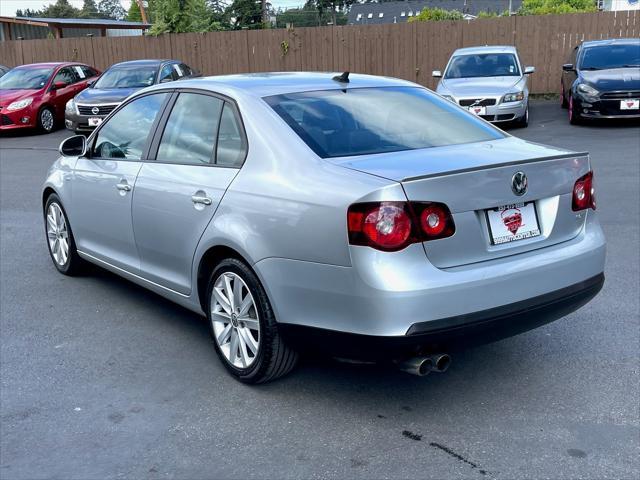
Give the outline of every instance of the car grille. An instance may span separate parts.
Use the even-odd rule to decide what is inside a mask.
[[[484,99],[463,99],[459,100],[459,105],[462,106],[468,107],[473,105],[478,106],[491,106],[496,104],[496,99],[492,98],[488,98]]]
[[[102,116],[107,115],[116,108],[119,104],[105,105],[101,105],[97,106],[93,105],[79,105],[78,103],[77,107],[80,114],[89,116],[92,115],[98,115]],[[94,108],[98,108],[98,112],[96,113],[92,111]]]
[[[4,126],[13,125],[13,122],[8,116],[4,115],[0,115],[0,125]]]
[[[633,98],[635,99],[640,98],[640,89],[635,91],[615,92],[605,92],[600,95],[600,98],[606,100],[621,100]]]

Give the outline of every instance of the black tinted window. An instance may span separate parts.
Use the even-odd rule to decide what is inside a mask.
[[[618,68],[640,68],[640,42],[633,44],[619,44],[598,46],[586,47],[581,54],[580,69],[587,70],[594,70]]]
[[[387,87],[383,88],[359,88],[298,93],[274,96],[265,98],[267,102],[320,157],[333,157],[390,152],[481,141],[504,138],[504,134],[453,104],[419,87]]]
[[[66,84],[72,84],[76,82],[77,78],[74,71],[71,67],[64,67],[58,71],[54,78],[54,83],[60,82],[64,82]]]
[[[216,144],[216,137],[221,110],[224,102],[217,98],[211,96],[188,93],[181,93],[178,98],[172,110],[163,133],[157,156],[158,161],[195,164],[209,164],[214,162],[214,151]]]
[[[140,160],[152,126],[167,95],[165,92],[142,97],[131,102],[115,113],[99,131],[92,150],[92,157],[134,160]]]
[[[223,166],[238,167],[242,165],[246,152],[246,147],[242,133],[241,127],[232,107],[227,103],[225,103],[220,123],[217,148],[217,155],[216,164]]]

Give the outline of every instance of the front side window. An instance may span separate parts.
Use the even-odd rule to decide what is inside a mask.
[[[134,88],[141,88],[152,85],[153,86],[157,71],[157,67],[139,66],[121,66],[112,68],[103,73],[102,75],[94,85],[94,88],[101,89]]]
[[[72,68],[70,67],[65,67],[60,69],[54,78],[54,83],[62,82],[66,84],[66,85],[70,85],[76,82],[77,78]]]
[[[359,88],[296,93],[266,97],[266,101],[317,155],[324,158],[383,153],[475,142],[504,138],[505,134],[449,102],[421,87],[382,87],[377,88]]]
[[[623,44],[585,47],[581,55],[580,64],[580,70],[596,70],[620,68],[640,68],[640,42],[636,44]]]
[[[149,134],[156,118],[168,94],[164,93],[159,93],[141,97],[129,103],[113,115],[99,131],[94,141],[91,156],[100,158],[111,159],[140,160],[148,139]]]
[[[43,88],[47,84],[53,73],[53,68],[22,68],[18,67],[8,71],[5,75],[0,78],[0,89],[13,90],[29,89],[36,90]]]
[[[520,71],[516,57],[512,54],[494,53],[489,54],[483,54],[461,55],[453,57],[444,76],[445,79],[503,76],[520,76]]]
[[[168,64],[163,66],[160,72],[159,78],[158,82],[161,83],[170,82],[174,80],[175,73],[174,72],[173,66],[172,64]]]
[[[161,139],[157,156],[157,160],[163,162],[195,164],[196,165],[210,164],[214,162],[214,152],[220,116],[224,101],[218,98],[206,95],[187,93],[181,93],[176,101],[169,117]]]

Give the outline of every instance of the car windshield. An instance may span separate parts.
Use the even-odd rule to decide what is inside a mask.
[[[497,129],[465,112],[451,102],[447,101],[420,87],[381,87],[307,92],[271,96],[264,99],[316,154],[324,158],[382,153],[475,142],[504,138],[504,134]]]
[[[108,70],[98,79],[93,88],[102,89],[131,88],[142,88],[154,84],[157,71],[156,67],[127,66],[129,67],[116,67]]]
[[[53,72],[53,68],[14,68],[0,78],[0,89],[18,90],[25,89],[41,89],[47,84]]]
[[[449,79],[479,77],[514,76],[520,76],[520,71],[516,57],[512,54],[495,53],[484,54],[462,55],[453,57],[444,76]]]
[[[640,43],[636,44],[626,44],[595,46],[585,48],[582,54],[579,69],[586,70],[597,70],[619,68],[635,68],[640,67]]]

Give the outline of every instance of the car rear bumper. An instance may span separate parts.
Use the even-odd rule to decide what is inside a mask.
[[[573,285],[529,299],[474,313],[427,322],[413,324],[405,336],[375,336],[352,334],[317,328],[282,323],[279,328],[286,341],[303,351],[316,351],[342,357],[370,360],[394,359],[427,353],[450,352],[507,338],[533,329],[554,321],[576,310],[587,303],[598,294],[604,283],[604,274],[602,273]]]
[[[456,319],[473,323],[478,313],[526,301],[579,284],[604,272],[605,238],[594,214],[589,214],[584,228],[575,238],[558,244],[511,256],[454,268],[438,269],[427,260],[422,244],[414,244],[399,252],[385,253],[366,247],[352,247],[352,267],[346,267],[277,258],[264,259],[254,266],[267,292],[279,322],[361,335],[385,337],[407,337],[419,332],[436,330]]]

